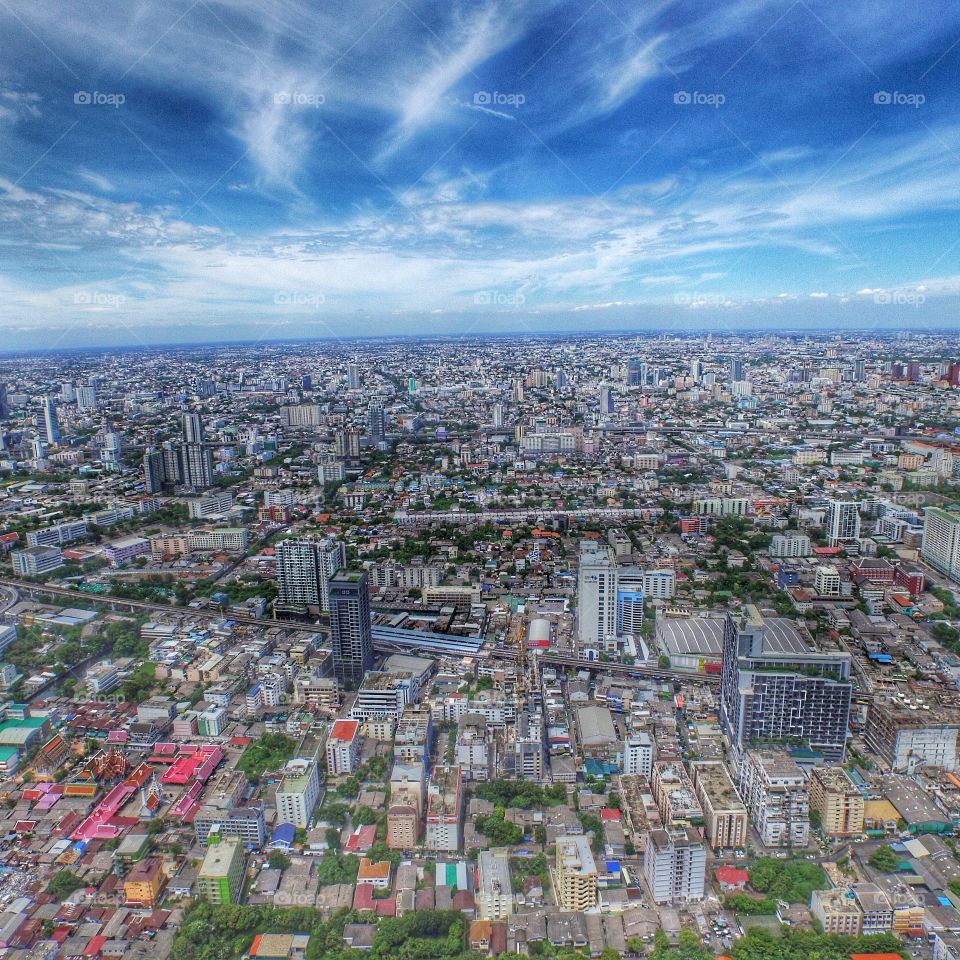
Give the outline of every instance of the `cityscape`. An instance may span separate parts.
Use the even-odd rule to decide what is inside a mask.
[[[960,866],[953,837],[960,824],[960,505],[960,369],[953,336],[705,335],[534,336],[334,341],[45,354],[39,363],[0,358],[1,663],[2,943],[14,956],[337,957],[395,949],[431,956],[780,956],[779,949],[947,957],[959,946]]]
[[[899,1],[536,0],[0,0],[0,960],[960,960],[960,4]]]

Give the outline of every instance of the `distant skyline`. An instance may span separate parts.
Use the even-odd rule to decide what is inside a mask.
[[[388,335],[735,329],[938,331],[960,324],[960,101],[960,7],[930,2],[606,2],[479,2],[443,5],[407,0],[340,5],[292,0],[223,3],[133,0],[0,6],[0,350]]]

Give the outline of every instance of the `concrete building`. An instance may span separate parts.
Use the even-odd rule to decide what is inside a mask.
[[[427,791],[426,830],[426,848],[435,851],[455,852],[459,850],[462,840],[462,794],[460,769],[456,766],[436,765],[431,773]]]
[[[560,836],[556,838],[556,854],[555,877],[557,902],[561,909],[581,912],[592,908],[597,904],[598,881],[598,871],[590,846],[589,840],[584,834]]]
[[[513,899],[508,851],[503,849],[483,850],[478,854],[478,880],[475,898],[478,919],[497,921],[505,919],[513,913]]]
[[[812,893],[810,906],[811,914],[819,923],[824,933],[849,936],[859,936],[862,929],[862,913],[856,899],[850,895],[846,888],[834,888],[825,890],[817,890]]]
[[[341,719],[334,723],[326,743],[326,754],[328,775],[334,777],[351,774],[359,764],[361,740],[359,731],[360,723],[354,719],[349,720]]]
[[[641,731],[628,737],[624,741],[622,767],[622,772],[627,775],[638,774],[648,778],[651,776],[655,753],[653,737],[646,731]]]
[[[245,856],[243,842],[237,837],[224,837],[210,844],[197,876],[196,888],[198,896],[214,904],[237,903],[242,888],[245,869]]]
[[[823,832],[829,836],[842,838],[860,836],[864,830],[864,797],[843,767],[815,767],[811,772],[809,784],[810,809],[819,815]]]
[[[845,752],[852,688],[849,678],[851,656],[847,652],[818,650],[809,634],[790,619],[762,617],[754,605],[748,605],[743,617],[728,613],[725,626],[721,690],[720,723],[731,745],[735,761],[750,744],[758,741],[802,743],[831,761],[842,761]]]
[[[860,533],[860,517],[857,503],[851,501],[829,500],[827,508],[825,522],[827,540],[830,547],[842,546],[859,539]]]
[[[943,575],[954,581],[960,581],[960,516],[957,512],[936,507],[927,507],[924,511],[924,522],[920,554],[923,560]]]
[[[659,904],[678,904],[703,899],[705,890],[706,850],[696,830],[691,827],[684,830],[669,832],[661,829],[650,831],[644,855],[644,875],[653,900]]]
[[[606,639],[617,635],[617,566],[611,550],[604,544],[590,540],[581,542],[579,559],[577,589],[577,626],[580,645],[586,647],[596,647],[603,644]]]
[[[14,551],[10,553],[14,576],[19,577],[32,578],[41,576],[64,565],[62,553],[59,547],[51,546],[46,547],[38,546]]]
[[[329,583],[334,574],[346,565],[346,546],[340,541],[315,537],[281,539],[276,545],[276,574],[278,594],[276,603],[278,612],[306,613],[312,615],[328,612],[330,608]]]
[[[782,751],[771,749],[752,749],[745,752],[741,761],[739,785],[742,798],[764,845],[771,847],[805,848],[809,838],[809,798],[806,779],[796,761]]]
[[[412,700],[416,679],[412,673],[398,672],[370,671],[363,678],[358,691],[355,703],[351,710],[351,718],[364,721],[373,718],[390,718],[398,720]]]
[[[960,706],[952,702],[944,702],[906,693],[893,696],[878,696],[870,706],[863,736],[870,748],[883,758],[894,772],[912,774],[924,765],[941,767],[950,772],[957,772],[960,767]]]
[[[276,794],[276,807],[279,821],[290,823],[297,827],[307,827],[320,794],[320,785],[319,768],[315,760],[296,758],[288,762]]]
[[[334,673],[341,682],[359,684],[373,665],[373,651],[369,597],[366,572],[337,572],[329,581],[331,637]]]
[[[748,823],[747,811],[724,764],[719,761],[698,761],[690,765],[694,788],[703,811],[704,833],[714,852],[728,848],[738,848],[746,846]]]

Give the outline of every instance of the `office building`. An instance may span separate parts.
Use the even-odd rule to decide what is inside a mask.
[[[860,518],[857,502],[832,500],[828,502],[825,523],[827,540],[830,547],[842,546],[858,540],[860,535]]]
[[[695,828],[689,827],[681,830],[669,831],[659,829],[650,832],[644,854],[644,875],[653,900],[659,904],[679,904],[703,899],[705,890],[706,850]]]
[[[580,545],[577,592],[577,615],[578,635],[581,646],[594,647],[601,645],[609,637],[615,637],[617,633],[617,568],[611,551],[607,546],[594,541],[582,541]]]
[[[62,553],[58,546],[38,546],[10,552],[14,575],[18,577],[38,577],[58,568],[64,564]]]
[[[359,364],[352,362],[347,364],[347,377],[349,389],[354,390],[360,389],[361,383]]]
[[[277,591],[276,607],[283,612],[293,612],[317,616],[330,610],[329,589],[330,578],[346,564],[346,551],[343,542],[323,538],[306,537],[285,539],[278,542],[275,547]]]
[[[341,572],[334,573],[329,583],[330,621],[334,673],[340,682],[358,684],[373,666],[373,652],[369,598],[366,572]]]
[[[426,848],[433,851],[454,852],[458,851],[461,845],[462,833],[462,789],[460,768],[456,766],[436,765],[432,770],[427,790],[426,829]]]
[[[809,795],[810,810],[818,814],[823,832],[828,836],[842,838],[860,836],[864,829],[864,796],[842,766],[816,767],[810,772]]]
[[[513,913],[513,898],[510,872],[509,851],[502,849],[482,850],[477,857],[477,887],[475,898],[478,919],[491,921],[504,920]]]
[[[832,761],[842,761],[846,743],[852,688],[849,678],[850,655],[844,652],[818,650],[809,634],[795,622],[784,618],[763,618],[754,605],[747,605],[745,614],[740,617],[728,612],[724,630],[720,714],[721,726],[729,741],[735,758],[755,741],[802,743]]]
[[[742,382],[744,379],[744,363],[742,358],[736,357],[731,357],[728,362],[728,382],[731,384]]]
[[[242,889],[245,870],[245,853],[242,841],[236,837],[222,837],[213,842],[208,836],[209,846],[197,876],[196,889],[199,897],[212,903],[220,905],[239,902],[239,896]]]
[[[561,909],[581,912],[592,908],[596,905],[598,888],[598,873],[588,837],[584,834],[560,836],[556,838],[556,853],[555,876],[557,902]]]

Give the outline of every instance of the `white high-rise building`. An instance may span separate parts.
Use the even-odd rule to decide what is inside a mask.
[[[624,775],[641,775],[649,779],[651,775],[655,751],[653,739],[648,732],[642,731],[626,738],[624,742],[622,767]]]
[[[313,760],[298,758],[288,762],[276,794],[276,804],[278,819],[281,823],[289,823],[306,829],[320,793],[319,765]]]
[[[277,605],[306,607],[309,612],[325,612],[329,610],[329,581],[335,572],[346,565],[346,553],[344,543],[334,540],[308,537],[281,540],[276,546],[276,572],[278,591]]]
[[[841,546],[845,543],[859,539],[860,533],[860,518],[857,503],[852,501],[839,501],[833,500],[829,502],[826,517],[826,530],[829,547]]]
[[[593,541],[582,541],[580,547],[577,595],[577,613],[578,635],[581,646],[596,646],[602,644],[608,637],[617,635],[617,589],[618,585],[617,568],[611,551],[606,545]]]
[[[677,904],[703,899],[705,887],[706,853],[705,847],[696,829],[689,827],[678,831],[653,830],[649,835],[644,856],[644,874],[654,902]]]
[[[960,581],[960,516],[938,507],[927,507],[924,512],[924,523],[921,550],[921,557],[936,570],[953,580]]]
[[[77,386],[76,390],[77,406],[79,411],[84,412],[96,411],[98,404],[97,389],[93,383]]]

